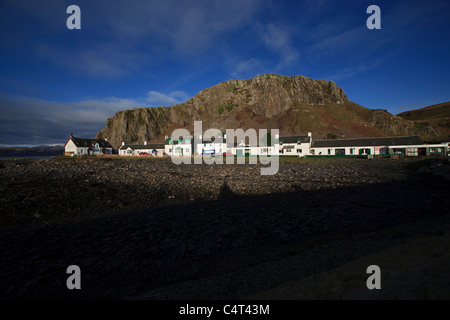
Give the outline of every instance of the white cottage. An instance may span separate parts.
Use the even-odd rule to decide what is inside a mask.
[[[312,139],[312,135],[309,131],[308,135],[304,135],[284,136],[279,137],[279,144],[278,148],[280,156],[295,156],[302,157],[310,154],[310,150]]]
[[[186,156],[188,157],[192,155],[193,144],[192,143],[191,138],[185,138],[187,139],[180,138],[177,140],[173,140],[172,138],[168,138],[165,143],[165,152],[167,155],[174,156]]]
[[[148,144],[145,140],[144,144],[126,144],[124,141],[119,149],[119,156],[146,156],[150,155],[155,156],[163,156],[165,153],[165,146],[163,143],[157,144]]]
[[[66,156],[74,156],[91,155],[110,154],[114,154],[114,149],[106,139],[102,140],[103,139],[95,139],[75,138],[72,134],[67,141],[64,146]]]
[[[210,139],[204,139],[201,135],[196,139],[194,141],[194,154],[199,155],[222,155],[227,153],[226,134],[224,136],[220,136],[216,138],[214,137]]]
[[[423,144],[422,140],[416,136],[406,136],[404,137],[390,137],[366,138],[318,140],[313,141],[311,149],[311,154],[316,155],[334,156],[335,155],[365,155],[381,155],[398,154],[410,156],[426,155],[430,154],[430,150],[429,146]]]

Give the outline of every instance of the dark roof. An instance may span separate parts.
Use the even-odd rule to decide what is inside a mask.
[[[298,139],[299,141],[300,139],[301,143],[310,143],[310,137],[307,135],[297,135],[293,136],[283,136],[278,139],[284,143],[297,143]]]
[[[108,141],[100,139],[91,139],[79,138],[71,137],[71,139],[76,146],[79,147],[94,147],[97,142],[99,146],[101,148],[112,148],[112,147]]]
[[[312,148],[345,147],[353,147],[376,146],[386,146],[409,145],[419,145],[423,144],[422,140],[417,136],[408,136],[404,137],[389,137],[367,138],[344,139],[316,140],[313,141]]]
[[[143,150],[164,149],[165,147],[166,146],[162,143],[158,144],[146,144],[148,145],[142,144],[126,144],[120,147],[121,150],[124,150],[130,148],[133,150]]]

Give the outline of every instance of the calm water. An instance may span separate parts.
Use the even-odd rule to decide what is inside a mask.
[[[49,159],[53,157],[54,156],[14,156],[10,157],[0,157],[0,159]]]

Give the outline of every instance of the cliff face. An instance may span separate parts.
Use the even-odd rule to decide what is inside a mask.
[[[113,117],[108,119],[106,127],[97,134],[96,138],[107,138],[116,149],[123,142],[163,141],[165,135],[170,135],[175,128],[185,127],[193,133],[193,122],[197,120],[203,121],[203,130],[213,127],[222,130],[236,128],[255,128],[280,129],[280,134],[300,134],[311,131],[320,139],[331,133],[339,137],[374,136],[421,134],[427,137],[437,134],[430,126],[415,128],[413,122],[400,118],[381,110],[371,110],[357,105],[349,101],[343,90],[331,81],[315,80],[302,76],[288,77],[277,75],[262,75],[252,79],[227,81],[202,91],[184,103],[170,107],[157,107],[127,110],[116,113]]]
[[[155,140],[157,136],[163,134],[166,130],[170,121],[170,110],[166,107],[155,107],[153,108],[144,108],[127,110],[118,112],[112,117],[107,119],[107,123],[104,129],[97,133],[96,138],[100,139],[107,138],[113,147],[117,149],[124,142],[150,141]]]

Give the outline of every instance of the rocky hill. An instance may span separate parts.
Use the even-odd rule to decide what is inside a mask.
[[[183,127],[193,132],[193,122],[197,120],[203,121],[203,130],[210,128],[217,128],[221,130],[236,128],[255,128],[279,129],[282,135],[312,133],[316,138],[406,135],[419,135],[424,139],[433,139],[441,134],[429,124],[417,126],[415,122],[391,114],[381,109],[374,110],[362,107],[348,100],[345,92],[332,81],[316,80],[301,76],[288,77],[279,75],[264,75],[245,80],[230,80],[203,90],[184,103],[168,107],[159,107],[132,109],[118,112],[107,120],[106,127],[97,134],[96,138],[107,138],[116,149],[123,142],[163,141],[165,135],[170,135],[174,129]]]
[[[399,114],[397,115],[407,120],[415,121],[415,127],[420,127],[430,125],[432,126],[442,134],[442,139],[449,139],[450,135],[450,102],[446,102],[444,103],[438,104],[419,109],[408,111]]]

